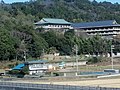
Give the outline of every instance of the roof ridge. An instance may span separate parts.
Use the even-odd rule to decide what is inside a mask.
[[[66,19],[56,18],[41,18],[44,19],[57,19],[64,20]]]
[[[79,22],[82,23],[93,23],[102,22],[106,22],[113,21],[113,22],[117,20],[105,20],[103,21],[99,21],[87,22]]]

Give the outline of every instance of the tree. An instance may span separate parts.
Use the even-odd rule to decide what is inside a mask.
[[[50,47],[47,52],[49,53],[47,54],[54,54],[58,52],[56,48],[54,47]]]
[[[40,57],[43,52],[43,48],[45,51],[46,52],[47,52],[48,44],[44,39],[43,37],[42,39],[42,37],[35,34],[34,34],[32,39],[31,42],[30,41],[28,45],[30,45],[26,48],[30,51],[28,52],[31,57],[35,57],[36,58]]]
[[[6,30],[2,28],[0,28],[0,59],[3,60],[7,60],[14,59],[15,51],[15,47],[14,49],[15,44],[14,40],[10,35],[10,33]]]
[[[44,29],[40,29],[37,31],[41,31],[36,33],[36,30],[34,28],[34,22],[36,22],[43,18],[47,17],[48,18],[62,18],[70,22],[83,22],[92,21],[105,20],[116,19],[119,24],[120,22],[120,4],[116,3],[117,4],[113,4],[109,2],[100,2],[100,3],[95,0],[92,2],[88,0],[50,0],[50,3],[49,0],[31,0],[30,2],[20,3],[5,4],[3,0],[1,0],[0,7],[0,36],[1,34],[0,39],[1,40],[0,45],[0,59],[12,59],[16,56],[14,54],[18,51],[19,45],[23,39],[25,41],[25,45],[27,50],[27,57],[39,57],[41,54],[44,48],[46,53],[48,48],[55,47],[58,52],[62,55],[71,55],[73,46],[77,43],[79,50],[79,54],[89,53],[92,54],[94,53],[99,54],[110,52],[110,47],[111,43],[110,41],[97,36],[89,38],[89,37],[85,38],[81,37],[75,36],[74,30],[69,30],[63,35],[57,32],[53,31],[46,32],[42,32],[43,30]],[[120,51],[119,47],[115,46],[115,52],[116,52]],[[115,44],[119,44],[119,39],[117,39],[115,43]],[[24,54],[22,53],[21,52],[19,56],[18,54],[18,59],[20,59],[20,55]]]
[[[24,59],[25,62],[26,60],[27,54],[27,50],[26,45],[24,40],[22,40],[18,48],[16,48],[17,52],[16,53],[16,59],[17,59],[19,55],[19,59]]]

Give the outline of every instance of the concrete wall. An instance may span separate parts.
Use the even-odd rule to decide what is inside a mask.
[[[0,86],[0,90],[50,90],[48,89],[40,89],[30,88],[26,88],[18,87],[14,87],[4,86]]]

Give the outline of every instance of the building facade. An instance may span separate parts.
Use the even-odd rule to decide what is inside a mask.
[[[71,23],[64,20],[65,19],[60,19],[48,18],[44,18],[39,21],[35,23],[34,22],[35,28],[35,29],[42,28],[46,31],[52,30],[56,30],[65,31],[72,28],[71,25]]]
[[[38,75],[47,71],[48,69],[48,64],[46,64],[47,62],[47,60],[34,60],[36,61],[31,61],[24,63],[27,65],[28,65],[29,70],[29,74],[32,75],[36,75],[37,74]]]
[[[120,24],[119,24],[114,20],[110,20],[106,21],[100,21],[94,22],[80,23],[76,23],[72,24],[72,26],[75,30],[76,32],[80,32],[81,31],[87,33],[89,35],[97,35],[97,34],[102,36],[105,37],[112,37],[120,34]]]

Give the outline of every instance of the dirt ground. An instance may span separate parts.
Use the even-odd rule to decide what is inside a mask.
[[[92,80],[79,81],[75,81],[63,82],[53,82],[53,84],[65,85],[69,85],[82,86],[93,86],[98,87],[96,86],[103,87],[109,87],[116,88],[120,88],[120,78],[118,79],[106,79]]]
[[[96,87],[107,87],[116,88],[120,88],[120,78],[115,78],[117,79],[102,79],[88,80],[73,81],[42,81],[44,82],[40,81],[25,81],[21,80],[19,81],[14,81],[15,83],[19,82],[20,83],[26,83],[41,84],[46,84],[61,85],[66,85],[81,86],[88,86],[93,87],[91,86]]]

